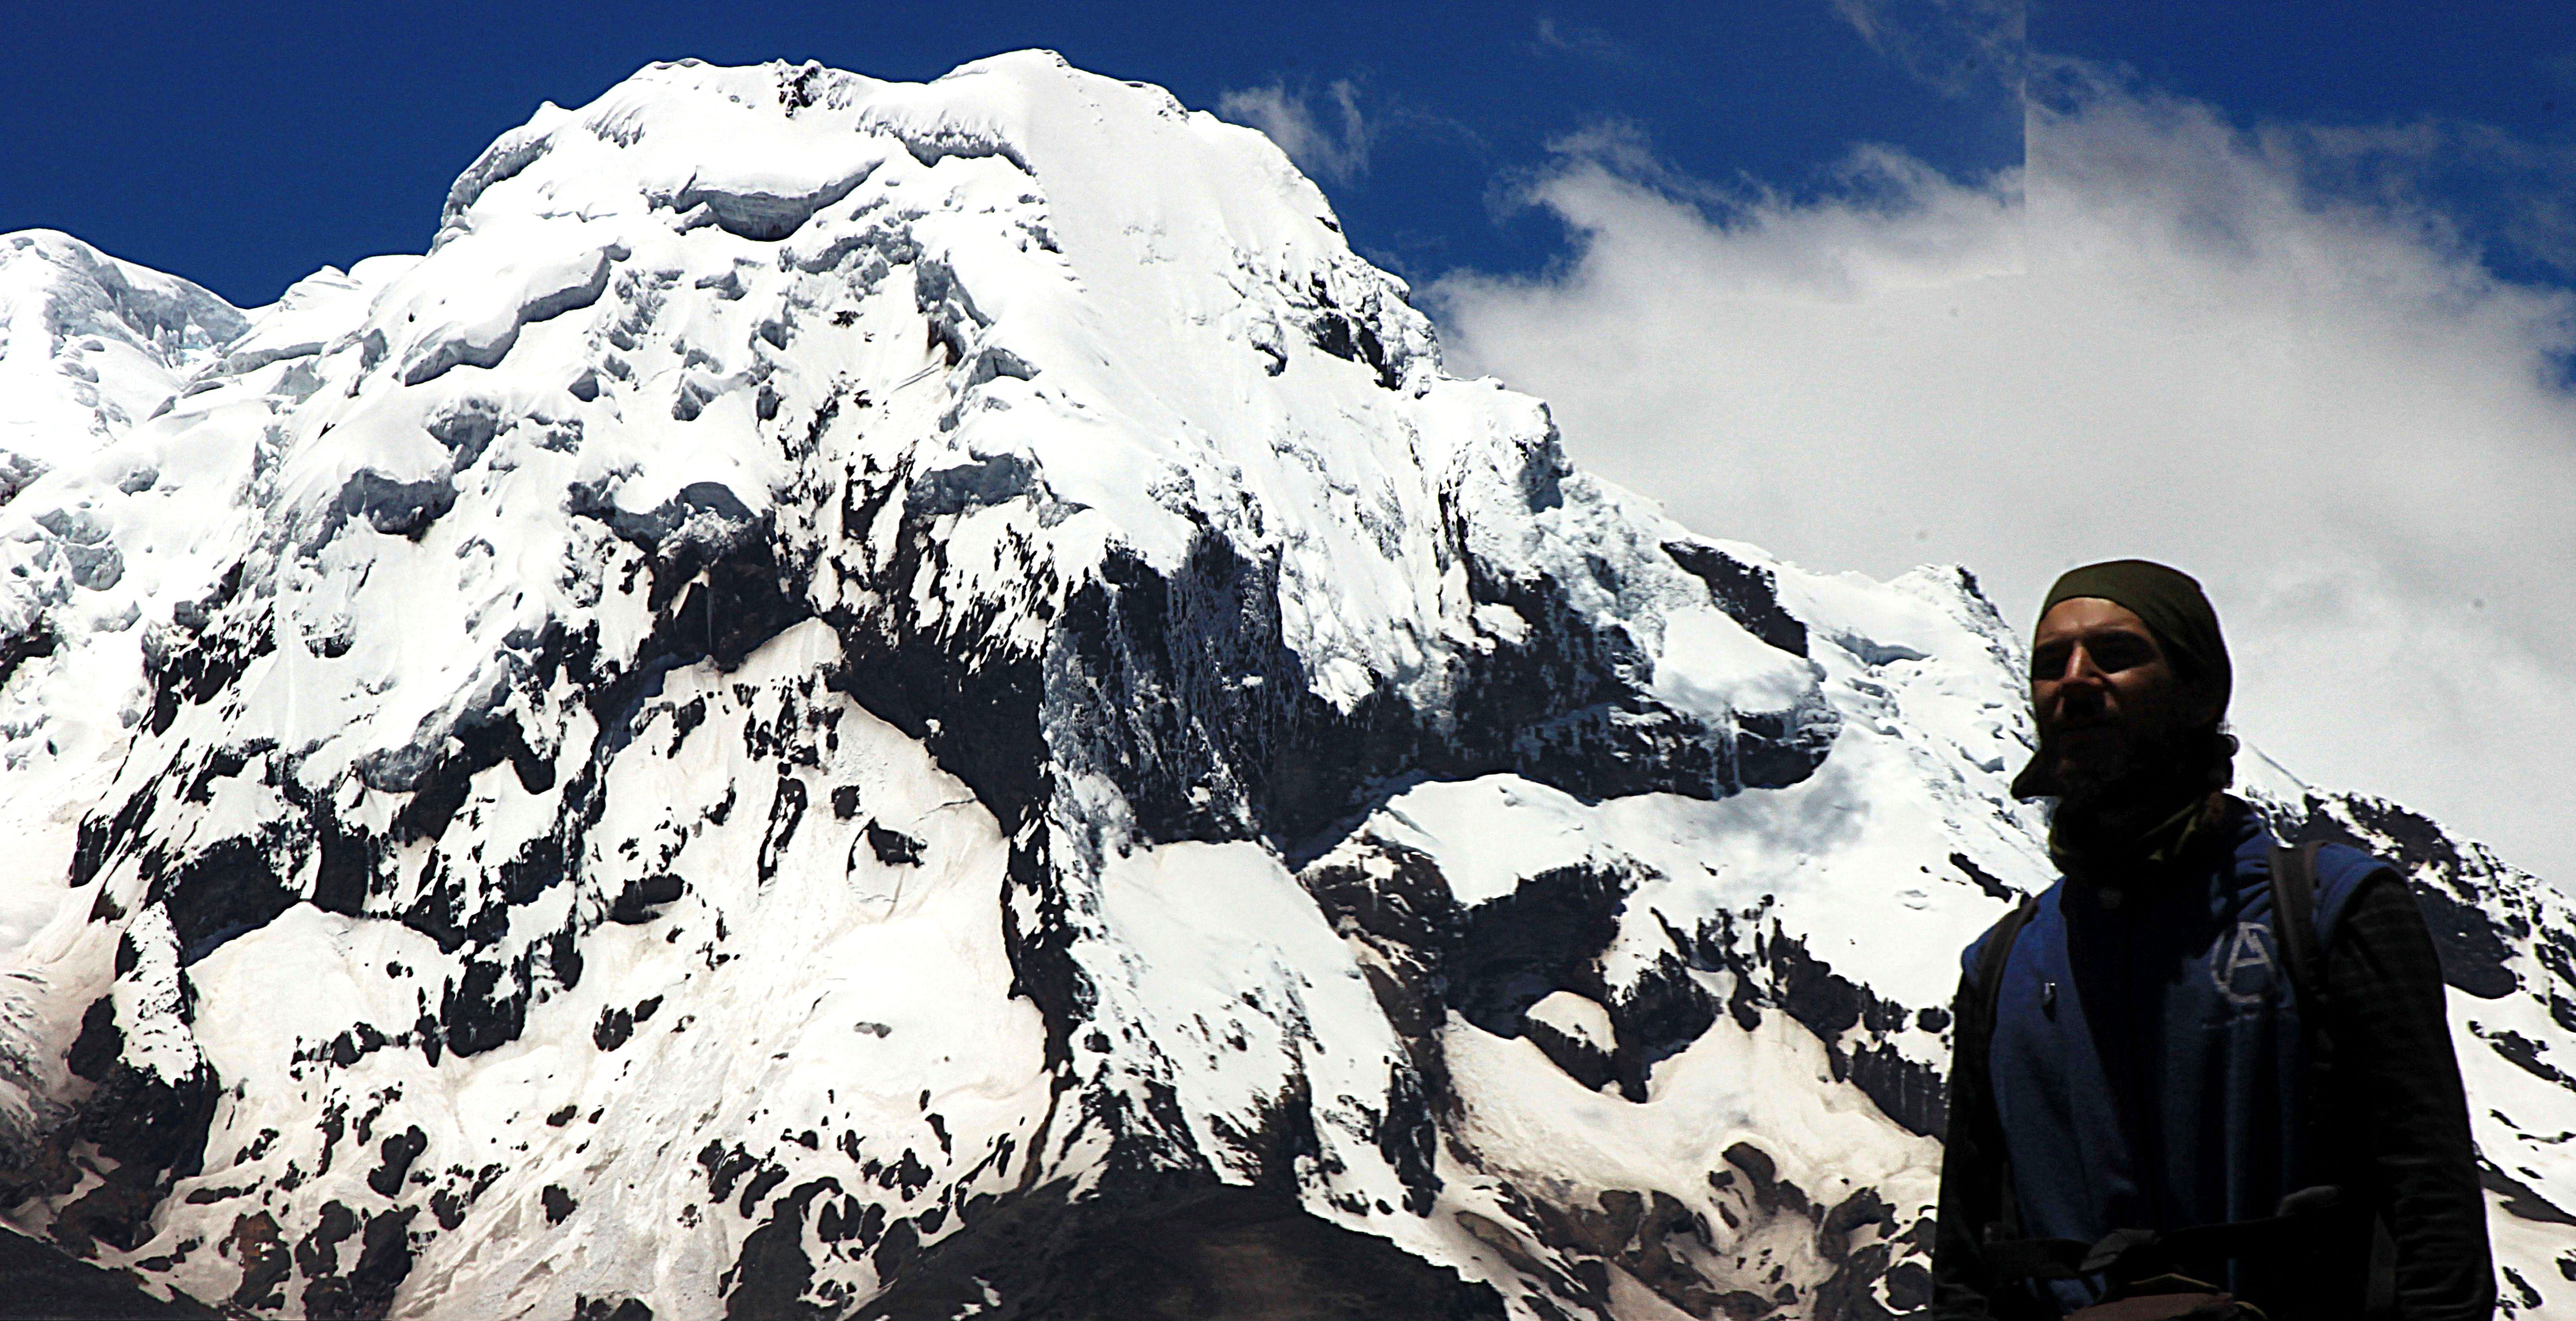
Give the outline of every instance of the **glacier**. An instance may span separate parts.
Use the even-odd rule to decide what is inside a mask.
[[[255,310],[44,230],[0,236],[0,777],[0,1220],[151,1297],[237,1316],[647,1318],[886,1317],[1889,1317],[1922,1308],[1957,949],[2050,875],[2039,811],[2005,792],[2032,743],[2018,632],[1955,566],[1872,582],[1696,534],[1569,463],[1540,401],[1443,372],[1431,323],[1345,240],[1323,194],[1258,133],[1027,51],[905,85],[808,65],[653,65],[578,110],[546,106],[458,177],[427,253],[322,270]],[[2238,786],[2286,835],[2355,841],[2406,868],[2441,944],[2511,1314],[2576,1317],[2576,919],[2564,894],[2395,803],[2313,789],[2250,751]]]

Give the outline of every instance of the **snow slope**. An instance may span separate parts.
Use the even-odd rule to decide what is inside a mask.
[[[908,86],[813,67],[654,65],[578,111],[546,107],[458,179],[430,253],[323,271],[251,314],[49,234],[5,236],[9,448],[42,464],[0,509],[0,777],[15,835],[0,906],[0,1205],[20,1230],[241,1315],[381,1316],[1882,1316],[1921,1304],[1955,951],[2047,873],[2037,813],[2004,793],[2030,742],[2016,637],[1961,570],[1827,577],[1699,536],[1566,464],[1539,402],[1447,375],[1402,284],[1352,255],[1322,196],[1260,135],[1032,52]],[[2410,866],[2443,940],[2515,1308],[2571,1313],[2576,925],[2562,896],[2391,804],[2316,796],[2268,766],[2250,789],[2287,831],[2355,837]]]

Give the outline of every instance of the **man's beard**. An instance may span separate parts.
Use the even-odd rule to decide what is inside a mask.
[[[2209,728],[2172,727],[2144,732],[2110,756],[2091,759],[2060,759],[2052,740],[2044,739],[2041,755],[2051,759],[2060,793],[2054,821],[2060,832],[2108,841],[2108,836],[2135,834],[2150,827],[2212,790],[2215,731]]]

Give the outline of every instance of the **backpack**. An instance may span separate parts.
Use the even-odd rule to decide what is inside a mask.
[[[1983,1235],[1982,1250],[1998,1278],[2009,1281],[2105,1275],[2112,1287],[2105,1301],[2072,1314],[2068,1321],[2153,1321],[2160,1318],[2259,1318],[2262,1314],[2207,1283],[2170,1273],[2176,1258],[2253,1257],[2286,1250],[2310,1234],[2322,1216],[2357,1213],[2336,1185],[2320,1185],[2293,1191],[2272,1216],[2172,1231],[2116,1230],[2096,1243],[2017,1237],[2019,1219],[2008,1158],[2000,1171],[2002,1218]],[[2297,1002],[2310,1098],[2325,1096],[2333,1044],[2325,1028],[2324,949],[2315,930],[2318,843],[2271,848],[2270,880],[2279,949]],[[1976,965],[1975,1021],[1960,1021],[1955,1051],[1960,1059],[1987,1068],[2006,966],[2019,935],[2036,913],[2037,901],[2028,895],[1995,926],[1980,950]],[[2383,1220],[2375,1226],[2363,1318],[2369,1321],[2395,1317],[2394,1243]],[[2322,1104],[2304,1104],[2301,1117],[2311,1151],[2325,1151]]]

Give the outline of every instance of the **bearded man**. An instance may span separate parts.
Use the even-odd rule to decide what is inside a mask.
[[[2236,741],[2224,731],[2232,673],[2215,614],[2195,580],[2162,565],[2127,559],[2069,571],[2049,592],[2032,642],[2031,689],[2040,747],[2013,787],[2017,798],[2055,798],[2049,849],[2063,876],[1964,952],[1934,1260],[1936,1318],[2058,1317],[2489,1318],[2496,1296],[2481,1193],[2435,948],[2403,878],[2383,863],[2347,847],[2283,849],[2230,787]]]

